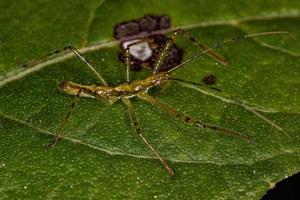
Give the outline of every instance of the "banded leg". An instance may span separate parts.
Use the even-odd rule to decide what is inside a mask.
[[[228,129],[215,126],[202,123],[202,122],[196,120],[185,114],[178,111],[177,111],[166,104],[145,93],[142,93],[138,94],[138,97],[147,102],[155,106],[157,106],[168,113],[170,115],[186,123],[199,128],[206,128],[217,131],[229,136],[236,137],[247,142],[250,142],[252,139],[250,137],[235,131],[230,130]]]
[[[153,72],[154,74],[160,71],[159,70],[159,69],[167,53],[172,44],[176,41],[176,37],[179,35],[183,36],[185,38],[190,40],[196,47],[202,51],[208,49],[207,47],[199,42],[189,33],[181,29],[177,29],[179,30],[174,31],[169,39],[166,43],[157,60],[154,66],[154,70]],[[212,51],[213,50],[207,50],[209,51],[205,52],[207,54],[215,60],[220,63],[224,65],[228,65],[228,61],[218,54]]]
[[[60,138],[60,132],[61,132],[63,128],[66,124],[67,123],[71,113],[73,111],[78,99],[78,98],[80,95],[82,91],[80,89],[79,91],[75,97],[74,98],[66,114],[62,120],[59,126],[55,132],[56,132],[54,137],[52,141],[48,146],[49,147],[54,147],[56,145]]]
[[[130,51],[130,45],[126,47],[125,54],[126,62],[125,60],[126,68],[126,79],[129,84],[130,82],[130,68],[131,64]]]
[[[28,63],[22,65],[23,68],[28,67],[39,63],[45,60],[50,58],[54,55],[58,54],[63,51],[68,50],[69,50],[76,55],[78,59],[80,59],[83,63],[87,65],[88,67],[94,74],[97,78],[102,84],[107,85],[107,84],[103,78],[95,69],[82,55],[78,50],[73,47],[69,46],[68,46],[61,49],[56,50],[45,55],[37,59],[33,60]]]
[[[126,71],[126,79],[129,84],[130,80],[130,72],[131,60],[130,56],[131,56],[130,52],[130,48],[135,45],[146,42],[151,42],[152,40],[153,39],[145,38],[140,38],[142,39],[137,39],[137,41],[129,44],[130,45],[127,45],[125,49],[125,54],[124,52],[125,56],[126,60],[125,59]]]
[[[147,140],[143,135],[141,131],[141,130],[138,119],[133,109],[133,107],[129,99],[126,99],[122,98],[123,102],[127,105],[130,117],[132,121],[133,125],[134,128],[136,133],[155,155],[159,160],[169,174],[170,176],[174,176],[174,173],[172,169],[167,162],[158,152]]]
[[[196,59],[201,57],[209,52],[222,46],[228,43],[232,43],[248,38],[252,38],[260,36],[272,35],[279,34],[289,34],[293,39],[293,36],[286,31],[274,31],[270,32],[263,32],[248,34],[235,37],[217,42],[207,48],[201,52],[194,55],[180,64],[174,67],[167,71],[170,73],[190,62]]]

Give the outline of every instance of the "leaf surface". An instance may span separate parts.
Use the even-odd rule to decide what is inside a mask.
[[[98,81],[79,61],[67,53],[58,56],[23,71],[16,62],[25,62],[58,48],[71,44],[82,51],[86,57],[95,64],[108,83],[119,84],[125,81],[125,67],[118,60],[119,46],[112,38],[113,28],[116,23],[141,17],[146,14],[170,15],[173,29],[182,28],[190,32],[203,43],[210,45],[217,41],[248,33],[278,30],[289,31],[296,39],[300,38],[300,1],[232,1],[225,4],[221,1],[192,1],[188,4],[181,0],[151,1],[62,1],[24,1],[20,2],[3,0],[0,4],[1,13],[0,48],[0,121],[0,193],[3,199],[17,198],[28,199],[71,199],[80,197],[91,199],[258,199],[278,181],[300,170],[299,136],[300,112],[300,94],[299,43],[288,36],[267,36],[244,40],[216,50],[231,62],[226,67],[218,65],[208,57],[203,57],[174,72],[175,77],[200,83],[203,76],[213,73],[217,78],[217,87],[222,89],[222,93],[175,83],[157,98],[176,109],[204,122],[235,130],[252,137],[255,141],[248,143],[207,130],[191,127],[169,116],[161,110],[137,99],[133,99],[133,105],[140,119],[144,135],[170,163],[175,172],[175,178],[170,178],[158,161],[134,133],[125,105],[120,102],[108,107],[95,99],[81,99],[63,132],[64,137],[54,149],[46,148],[73,98],[58,90],[58,84],[66,79],[83,84],[94,84]],[[179,39],[178,44],[185,52],[186,59],[198,51],[187,41]],[[151,74],[147,71],[131,73],[134,79],[140,79]],[[154,96],[159,91],[153,91]]]

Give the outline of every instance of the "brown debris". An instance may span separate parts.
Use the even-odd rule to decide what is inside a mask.
[[[138,71],[142,69],[142,68],[146,68],[153,69],[155,63],[160,53],[168,38],[166,36],[162,35],[154,35],[150,37],[149,38],[153,39],[151,43],[150,42],[148,43],[150,47],[152,50],[152,56],[146,60],[142,61],[135,57],[131,55],[131,70]],[[166,71],[176,66],[182,62],[184,51],[175,44],[173,44],[170,48],[167,55],[164,60],[160,68],[160,71]],[[126,59],[124,53],[125,49],[122,50],[124,51],[119,54],[119,58],[124,64]],[[121,43],[121,48],[123,48],[123,46]]]
[[[122,22],[117,24],[114,28],[114,38],[118,39],[122,39],[127,37],[131,37],[137,35],[138,35],[144,32],[149,33],[156,31],[170,28],[171,26],[170,18],[169,17],[164,15],[160,16],[149,15],[145,15],[144,17],[137,19],[129,21]]]
[[[115,26],[114,31],[114,37],[119,40],[123,41],[119,47],[123,50],[119,55],[119,60],[124,63],[126,59],[124,53],[125,51],[123,43],[125,42],[147,38],[149,40],[148,44],[152,51],[152,55],[147,59],[143,61],[132,55],[130,56],[131,60],[131,70],[138,71],[143,68],[147,68],[152,69],[160,53],[168,38],[161,34],[156,33],[160,31],[171,27],[171,21],[169,17],[164,15],[161,16],[147,15],[143,17],[138,19],[137,19],[120,23]],[[184,51],[175,44],[173,44],[170,48],[167,55],[164,60],[161,66],[160,71],[166,71],[172,68],[181,63],[183,57]],[[148,37],[142,37],[142,35],[148,35]],[[131,38],[131,40],[126,40],[126,38]],[[143,51],[140,52],[143,53]]]
[[[216,84],[217,79],[214,75],[210,74],[208,75],[207,75],[202,78],[202,82],[206,85],[212,85]]]

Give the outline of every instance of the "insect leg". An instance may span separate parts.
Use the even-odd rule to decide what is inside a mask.
[[[138,119],[138,118],[135,113],[133,109],[133,107],[129,99],[126,99],[122,98],[123,102],[127,105],[130,117],[132,121],[133,125],[134,128],[136,133],[155,155],[159,160],[169,174],[170,176],[174,176],[174,173],[172,169],[167,162],[158,152],[147,140],[143,135],[141,131],[140,125]]]
[[[141,93],[137,95],[139,96],[138,97],[147,102],[155,106],[157,106],[168,113],[170,115],[186,123],[199,128],[206,128],[217,131],[217,132],[222,133],[226,135],[238,138],[247,142],[250,142],[252,139],[250,137],[235,131],[230,130],[225,128],[214,126],[213,125],[205,124],[199,121],[194,119],[189,116],[174,109],[164,103],[145,93]]]
[[[204,51],[202,50],[207,50],[208,47],[198,41],[193,35],[186,31],[182,29],[179,29],[174,32],[177,34],[178,34],[191,41],[193,45],[197,47],[198,49]],[[208,51],[207,54],[212,58],[221,64],[226,65],[228,64],[228,61],[220,55],[217,53],[213,51]]]
[[[205,50],[199,53],[197,53],[193,56],[176,66],[172,68],[169,70],[167,71],[170,73],[190,62],[206,54],[212,50],[216,49],[228,43],[232,43],[248,38],[252,38],[260,36],[272,35],[279,34],[289,34],[293,39],[293,36],[286,31],[272,31],[270,32],[263,32],[248,34],[235,37],[218,42],[217,42],[210,46]]]
[[[80,89],[79,91],[75,97],[74,98],[67,112],[61,122],[58,128],[56,129],[54,137],[52,141],[48,146],[49,147],[54,147],[56,145],[60,138],[61,131],[68,121],[69,118],[72,111],[73,111],[81,92],[82,92]]]
[[[102,82],[102,84],[107,85],[107,84],[103,78],[95,69],[82,55],[78,50],[71,46],[68,46],[61,49],[56,50],[45,55],[37,59],[31,61],[25,64],[21,65],[21,66],[25,68],[25,67],[29,67],[33,65],[37,64],[45,60],[50,58],[54,55],[58,54],[63,51],[68,50],[69,50],[76,55],[78,59],[79,59],[84,63],[86,64],[89,69],[93,72],[98,79],[98,80]]]
[[[168,51],[172,44],[176,41],[176,37],[179,35],[183,36],[185,38],[190,40],[196,47],[202,51],[208,49],[207,47],[198,41],[189,33],[181,29],[177,29],[179,30],[174,31],[169,39],[166,43],[157,60],[154,66],[154,70],[153,73],[157,73]],[[207,50],[209,51],[205,52],[207,54],[215,60],[224,65],[228,65],[228,61],[218,54],[212,51],[213,50]]]
[[[125,55],[126,61],[125,59],[126,69],[126,79],[129,84],[130,80],[130,73],[131,59],[130,48],[135,45],[146,42],[151,42],[152,40],[153,39],[145,38],[136,39],[139,41],[137,41],[132,43],[127,46],[125,50]]]
[[[130,55],[131,57],[130,52],[130,45],[126,47],[125,53],[126,61],[125,60],[126,68],[126,79],[129,84],[130,82],[130,72],[131,60]]]
[[[66,48],[60,48],[62,49],[57,49],[40,57],[32,60],[24,64],[20,64],[21,67],[25,68],[30,67],[32,66],[40,63],[47,59],[49,59],[58,54],[66,50],[64,49]]]

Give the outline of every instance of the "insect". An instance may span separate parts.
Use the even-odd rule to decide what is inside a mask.
[[[132,125],[137,135],[148,147],[157,158],[170,176],[174,176],[174,171],[165,159],[156,149],[144,136],[140,127],[140,123],[138,117],[135,112],[132,102],[132,98],[137,98],[142,100],[165,111],[166,113],[175,118],[195,127],[203,129],[209,129],[229,136],[236,137],[247,142],[251,142],[251,137],[235,131],[225,128],[203,123],[201,121],[194,119],[188,115],[180,112],[172,108],[167,104],[148,94],[148,91],[152,88],[160,86],[172,81],[182,82],[199,86],[203,86],[215,90],[219,90],[216,88],[210,87],[197,83],[172,77],[172,72],[197,58],[207,54],[217,61],[223,64],[227,64],[227,61],[219,55],[212,51],[213,50],[227,43],[234,42],[242,39],[255,37],[264,35],[281,34],[289,33],[284,31],[266,32],[257,33],[244,35],[219,42],[216,43],[209,47],[207,47],[200,43],[189,33],[181,29],[180,29],[173,32],[171,36],[163,47],[153,67],[152,74],[148,77],[142,80],[137,80],[131,81],[130,76],[130,47],[139,43],[144,42],[142,39],[127,46],[125,54],[126,56],[126,82],[116,86],[110,86],[88,61],[82,56],[80,52],[73,47],[70,46],[57,50],[42,57],[44,59],[64,50],[69,50],[75,54],[94,74],[101,83],[97,85],[83,85],[68,81],[62,82],[59,86],[62,91],[75,97],[63,119],[61,121],[52,141],[49,145],[49,147],[54,147],[61,137],[61,131],[66,124],[72,111],[74,108],[79,97],[87,97],[96,99],[109,104],[112,104],[119,100],[123,102],[127,106]],[[168,51],[178,35],[180,35],[188,39],[197,47],[202,50],[190,58],[165,72],[160,72],[159,70]],[[42,58],[31,61],[31,62],[22,66],[25,67],[36,63]]]

